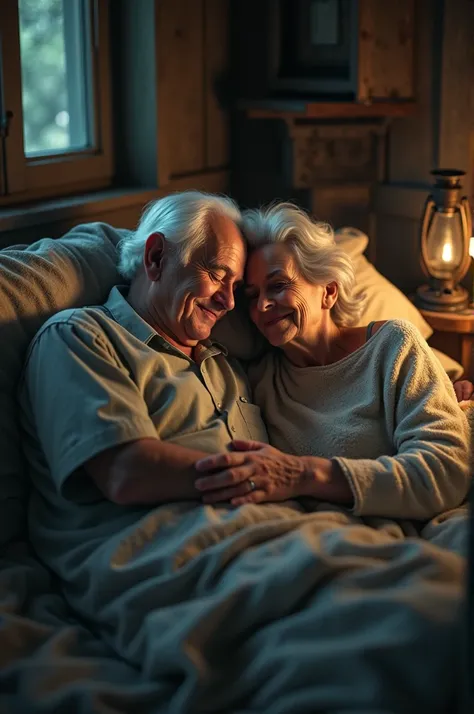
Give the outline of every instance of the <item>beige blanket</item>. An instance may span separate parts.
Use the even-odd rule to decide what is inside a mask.
[[[71,557],[68,599],[84,617],[82,624],[59,596],[52,594],[48,574],[26,556],[14,554],[0,562],[0,711],[39,712],[138,712],[146,714],[202,712],[335,713],[445,714],[456,711],[461,685],[462,635],[465,629],[464,586],[467,517],[462,508],[419,526],[420,538],[390,519],[373,521],[371,527],[343,510],[321,505],[315,513],[306,513],[301,505],[290,503],[237,509],[202,507],[186,504],[159,507],[138,519],[136,525],[96,543],[89,558]]]
[[[460,631],[462,612],[466,515],[462,508],[419,529],[423,538],[407,536],[397,522],[381,519],[368,527],[363,520],[331,506],[320,505],[316,513],[306,513],[298,503],[250,505],[237,509],[208,507],[187,503],[159,507],[144,515],[133,527],[107,538],[82,560],[77,551],[70,558],[71,579],[66,594],[72,605],[124,661],[137,668],[146,682],[159,683],[167,697],[155,711],[192,712],[233,712],[239,709],[276,713],[374,711],[447,713],[459,689],[460,657]]]

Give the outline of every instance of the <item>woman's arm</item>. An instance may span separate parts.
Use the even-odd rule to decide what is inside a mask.
[[[374,459],[352,459],[341,457],[335,458],[353,489],[355,514],[426,520],[461,504],[466,497],[469,484],[469,430],[466,418],[456,401],[452,385],[444,371],[416,329],[407,323],[397,323],[393,327],[398,346],[380,362],[380,378],[383,382],[383,394],[385,426],[393,444],[393,452]]]
[[[474,387],[473,383],[467,380],[460,380],[453,384],[456,395],[458,402],[469,400],[474,398]]]

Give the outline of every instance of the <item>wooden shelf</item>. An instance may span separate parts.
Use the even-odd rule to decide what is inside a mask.
[[[434,330],[453,333],[474,335],[474,309],[468,309],[463,311],[448,313],[450,312],[432,311],[418,308],[422,315]]]
[[[449,313],[419,309],[422,315],[435,332],[429,339],[429,345],[446,353],[462,364],[464,371],[464,377],[473,380],[474,334],[474,309],[470,308],[456,313]]]
[[[395,117],[413,116],[416,110],[416,103],[411,101],[383,101],[370,103],[350,102],[324,102],[278,99],[268,99],[266,100],[241,100],[238,104],[239,108],[244,110],[249,118],[258,119],[353,119]]]

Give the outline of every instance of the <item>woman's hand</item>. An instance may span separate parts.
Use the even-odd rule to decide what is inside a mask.
[[[474,392],[474,387],[473,383],[467,380],[462,380],[454,383],[454,388],[458,402],[459,402],[473,398]]]
[[[241,505],[245,503],[257,503],[267,501],[282,501],[308,494],[311,475],[307,472],[304,459],[296,456],[286,454],[267,444],[253,441],[234,440],[232,444],[233,451],[214,455],[201,459],[195,464],[196,470],[202,474],[195,482],[195,487],[203,493],[202,501],[207,504],[229,501],[234,505]]]

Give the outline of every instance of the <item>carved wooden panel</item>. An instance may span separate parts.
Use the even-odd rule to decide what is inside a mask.
[[[292,185],[296,188],[309,188],[321,182],[353,182],[357,181],[370,182],[377,180],[379,172],[379,140],[381,129],[379,125],[368,124],[358,125],[338,125],[290,124],[290,139],[292,143],[293,165]]]

